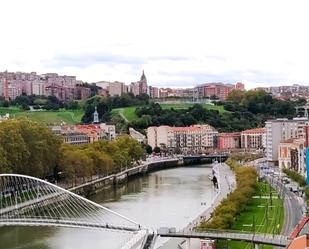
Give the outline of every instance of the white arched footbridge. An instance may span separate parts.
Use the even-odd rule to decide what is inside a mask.
[[[146,242],[148,235],[148,230],[137,223],[109,209],[67,190],[45,181],[29,176],[14,174],[0,174],[0,226],[50,226],[76,228],[99,229],[112,232],[115,231],[125,233],[126,241],[119,241],[123,245],[118,248],[139,248]]]

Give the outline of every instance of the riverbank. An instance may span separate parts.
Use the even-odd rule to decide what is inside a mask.
[[[103,189],[107,188],[124,183],[133,178],[153,171],[165,169],[182,166],[184,165],[183,158],[158,158],[160,159],[149,161],[143,161],[138,165],[134,167],[125,170],[119,173],[110,175],[90,181],[68,189],[70,191],[83,196],[90,196],[95,194],[99,192]]]
[[[207,220],[211,218],[211,214],[213,211],[227,195],[229,193],[234,190],[236,186],[236,182],[234,174],[228,165],[222,163],[216,165],[218,177],[218,189],[214,199],[209,201],[211,201],[211,205],[200,214],[185,227],[184,226],[183,230],[188,230],[192,229],[200,223],[203,219]],[[183,239],[170,239],[163,245],[158,248],[163,249],[173,249],[178,248],[178,245],[186,243],[198,248],[199,240],[193,239],[187,241]]]

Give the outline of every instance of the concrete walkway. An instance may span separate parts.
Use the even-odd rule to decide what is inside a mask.
[[[219,189],[215,198],[210,208],[208,208],[185,227],[183,230],[190,230],[197,225],[204,219],[208,220],[215,207],[219,205],[222,200],[227,196],[227,194],[234,190],[236,186],[236,183],[234,173],[230,169],[225,163],[218,163],[216,165],[219,175],[218,179],[218,183]],[[163,249],[178,249],[178,244],[180,244],[185,240],[178,238],[174,238],[169,240],[163,245],[158,248]],[[190,241],[191,245],[191,249],[199,248],[199,239],[191,239]],[[184,245],[183,248],[187,248]]]

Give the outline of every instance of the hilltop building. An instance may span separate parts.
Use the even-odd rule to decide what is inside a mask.
[[[2,96],[7,100],[14,100],[18,96],[23,94],[30,95],[34,94],[36,95],[53,96],[57,97],[61,101],[65,101],[77,99],[85,99],[90,97],[91,93],[90,88],[84,87],[82,81],[77,80],[75,76],[67,76],[65,75],[61,76],[55,73],[50,73],[38,75],[36,72],[27,73],[21,72],[0,72],[0,96]]]
[[[139,81],[136,82],[132,82],[130,86],[130,93],[131,91],[134,95],[134,96],[142,94],[148,94],[149,92],[147,84],[147,79],[145,75],[144,71],[143,69],[142,75]]]

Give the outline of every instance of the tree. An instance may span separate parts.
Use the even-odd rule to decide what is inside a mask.
[[[161,151],[160,147],[156,146],[155,148],[154,146],[153,152],[157,154],[161,152]]]
[[[146,151],[147,154],[152,154],[153,149],[152,148],[150,145],[146,145],[146,149],[145,147]]]
[[[55,135],[53,135],[50,129],[44,125],[40,123],[26,119],[14,119],[1,122],[0,131],[0,137],[1,159],[0,164],[4,162],[8,165],[11,172],[35,176],[40,177],[44,177],[51,174],[58,163],[59,155],[59,150],[61,142]]]

